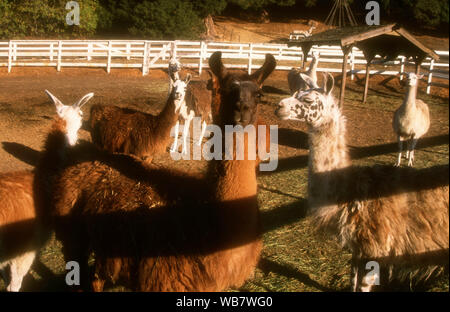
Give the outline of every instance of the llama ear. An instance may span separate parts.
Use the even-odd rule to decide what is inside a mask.
[[[188,73],[184,81],[186,84],[186,85],[190,82],[192,77],[191,74]]]
[[[418,74],[417,77],[418,80],[422,79],[424,76],[423,74]]]
[[[256,81],[260,87],[262,84],[268,76],[272,73],[276,66],[276,61],[273,55],[271,54],[266,54],[265,57],[265,61],[263,65],[254,73],[250,75],[251,79]]]
[[[319,88],[316,82],[309,76],[303,73],[300,73],[300,75],[301,79],[305,82],[308,87],[308,88],[312,89]]]
[[[63,109],[65,106],[57,97],[52,94],[47,90],[45,90],[45,92],[48,96],[50,99],[54,104],[56,108],[57,113],[61,118],[62,116]]]
[[[331,74],[327,72],[328,73],[323,73],[324,81],[323,85],[324,84],[323,88],[325,92],[326,95],[329,95],[333,89],[334,85],[334,78]]]
[[[90,100],[94,95],[94,93],[89,93],[87,94],[80,99],[76,104],[73,105],[76,106],[80,108]]]
[[[209,61],[209,66],[214,75],[215,75],[220,79],[222,79],[227,74],[227,70],[224,66],[221,58],[222,54],[221,51],[216,51],[210,56]]]

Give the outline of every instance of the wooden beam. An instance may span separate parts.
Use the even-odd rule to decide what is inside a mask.
[[[427,54],[432,58],[435,60],[439,60],[439,56],[431,49],[430,49],[424,45],[420,42],[406,30],[400,27],[401,28],[396,29],[395,31],[411,42],[413,44],[416,46],[426,54]]]
[[[340,91],[339,106],[341,108],[343,107],[345,94],[346,79],[347,73],[347,67],[348,57],[352,47],[350,46],[343,46],[342,49],[344,54],[343,58],[342,73],[341,87]]]
[[[396,24],[389,24],[389,25],[378,27],[372,30],[370,30],[350,36],[341,38],[341,46],[347,46],[356,43],[356,42],[364,40],[384,34],[390,32],[395,28]]]

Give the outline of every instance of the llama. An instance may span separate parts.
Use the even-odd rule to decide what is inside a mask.
[[[100,153],[95,155],[92,160],[77,161],[61,172],[57,188],[54,193],[54,214],[57,220],[56,235],[63,242],[65,259],[80,262],[80,272],[87,272],[87,259],[91,248],[95,255],[94,276],[91,283],[93,290],[102,291],[106,281],[121,282],[132,289],[142,291],[218,291],[242,285],[251,275],[258,261],[262,246],[255,166],[255,162],[246,154],[244,160],[210,160],[207,176],[193,175],[141,162],[129,155]],[[229,73],[223,65],[220,52],[214,52],[209,60],[209,64],[220,85],[220,111],[213,121],[224,131],[225,125],[255,125],[258,106],[258,87],[275,68],[275,59],[269,53],[261,68],[251,75],[244,73]],[[245,148],[257,144],[244,135]]]
[[[201,118],[202,125],[201,132],[197,145],[201,145],[206,129],[207,124],[212,123],[212,113],[211,109],[212,101],[212,74],[208,71],[211,77],[210,81],[196,80],[192,80],[191,79],[186,91],[185,101],[186,105],[181,110],[179,119],[175,127],[175,139],[171,149],[172,153],[176,151],[178,146],[178,132],[180,120],[184,120],[184,125],[182,139],[182,153],[187,153],[187,137],[191,121],[196,116]]]
[[[155,155],[165,152],[170,140],[170,136],[171,128],[174,126],[178,119],[180,111],[184,105],[184,99],[186,90],[190,77],[188,76],[184,81],[180,80],[176,80],[173,85],[173,91],[169,97],[162,111],[159,115],[153,115],[131,109],[114,106],[92,105],[89,122],[92,141],[101,148],[111,153],[123,153],[137,155],[150,163]]]
[[[33,262],[37,252],[42,245],[48,230],[48,220],[43,220],[46,216],[43,211],[46,206],[44,201],[45,193],[49,192],[50,183],[49,176],[42,177],[40,170],[35,174],[31,171],[23,171],[0,174],[0,197],[2,201],[2,208],[0,212],[0,271],[9,266],[10,283],[7,287],[7,291],[19,291],[21,287],[23,278],[27,273]],[[81,107],[94,95],[89,93],[72,106],[63,105],[59,100],[46,90],[47,94],[55,104],[58,118],[54,123],[48,136],[46,145],[51,145],[58,150],[51,159],[43,157],[40,161],[42,168],[46,167],[50,170],[57,169],[63,160],[61,157],[66,146],[75,144],[77,140],[77,133],[81,125],[82,116]]]
[[[16,172],[0,174],[0,197],[2,201],[2,206],[0,210],[0,270],[3,274],[8,267],[10,281],[6,289],[10,291],[16,292],[20,290],[23,278],[27,273],[33,262],[39,245],[36,234],[38,229],[35,219],[36,215],[33,194],[33,174],[31,171]],[[4,280],[8,281],[8,274],[4,274]]]
[[[407,78],[407,83],[408,83],[406,95],[401,106],[395,111],[393,119],[393,129],[397,136],[399,148],[399,154],[396,166],[400,166],[401,162],[403,145],[403,141],[406,140],[407,144],[406,158],[408,158],[408,166],[413,166],[414,156],[414,150],[418,140],[421,137],[428,131],[430,124],[429,109],[426,103],[421,100],[416,98],[418,84],[423,75],[417,75],[413,73],[408,73]]]
[[[180,80],[179,74],[180,70],[181,72],[182,66],[178,59],[175,57],[173,52],[171,52],[169,61],[168,66],[169,86],[168,92],[168,96],[169,96],[171,92],[174,85],[175,81]]]
[[[324,78],[324,88],[317,89],[314,82],[307,75],[301,75],[311,89],[298,93],[296,98],[292,97],[281,101],[275,113],[279,118],[306,121],[309,131],[310,153],[308,167],[308,193],[309,211],[315,224],[320,232],[328,231],[336,235],[341,243],[352,251],[353,290],[372,290],[373,285],[369,276],[364,276],[366,262],[372,260],[379,261],[388,280],[396,278],[395,274],[398,264],[411,265],[423,255],[436,253],[441,255],[440,264],[448,266],[449,224],[449,184],[448,166],[432,168],[420,171],[409,168],[400,169],[390,166],[356,167],[351,166],[346,143],[346,120],[331,94],[334,84],[334,78],[328,73]],[[425,277],[431,268],[418,261],[419,270]],[[386,286],[386,280],[380,280]]]
[[[313,57],[309,69],[303,73],[300,69],[296,68],[292,68],[288,74],[288,83],[291,94],[292,95],[299,90],[302,91],[307,89],[307,86],[305,82],[301,77],[300,73],[308,75],[317,85],[317,68],[319,60],[319,56],[320,56],[318,51],[314,51],[312,54]]]

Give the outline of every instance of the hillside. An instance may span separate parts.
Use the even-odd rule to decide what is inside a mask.
[[[295,30],[308,30],[310,26],[308,26],[309,20],[303,19],[297,19],[284,22],[275,22],[263,23],[249,22],[241,19],[230,17],[218,16],[213,18],[216,33],[215,40],[221,41],[240,42],[277,42],[278,40],[288,38],[290,33]],[[416,33],[409,29],[422,43],[435,50],[449,50],[449,38],[436,37],[421,33]],[[317,25],[313,33],[321,32],[330,28],[330,27],[320,22],[316,21]]]

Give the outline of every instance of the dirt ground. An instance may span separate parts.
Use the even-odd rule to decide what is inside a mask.
[[[256,291],[292,291],[349,290],[349,255],[333,242],[323,242],[313,236],[309,225],[302,212],[305,202],[306,191],[307,129],[305,124],[293,121],[279,121],[273,112],[280,99],[288,96],[287,72],[278,71],[272,74],[263,87],[265,94],[259,113],[268,124],[279,125],[279,165],[275,173],[261,174],[258,180],[260,191],[259,195],[265,232],[263,257],[254,278],[239,290]],[[36,163],[47,131],[55,114],[55,109],[43,91],[48,89],[66,104],[72,103],[88,92],[94,92],[96,96],[83,108],[85,121],[89,116],[90,105],[98,103],[125,106],[157,114],[163,107],[167,93],[168,81],[166,73],[161,70],[151,70],[149,75],[143,77],[139,70],[112,69],[109,75],[102,69],[63,69],[60,73],[52,68],[15,68],[9,75],[4,68],[0,68],[0,172],[14,171],[33,167]],[[391,124],[394,110],[401,104],[405,89],[396,77],[374,76],[371,81],[368,103],[360,104],[363,86],[363,76],[352,81],[348,80],[344,113],[348,119],[348,142],[355,164],[394,164],[396,157],[397,146]],[[419,142],[416,157],[416,166],[420,168],[449,163],[449,124],[448,89],[433,87],[431,95],[425,95],[425,83],[421,83],[418,97],[429,104],[431,115],[431,129]],[[39,263],[49,269],[55,277],[63,271],[58,243],[53,241],[42,253]],[[173,161],[168,154],[155,158],[156,163],[191,171],[202,171],[206,161]],[[39,282],[45,274],[35,267],[31,277],[27,277],[24,286],[25,290],[56,290]],[[428,290],[448,291],[448,281],[431,286]],[[90,140],[89,133],[82,128],[80,135],[82,139]],[[333,92],[337,97],[339,89],[338,85]]]

